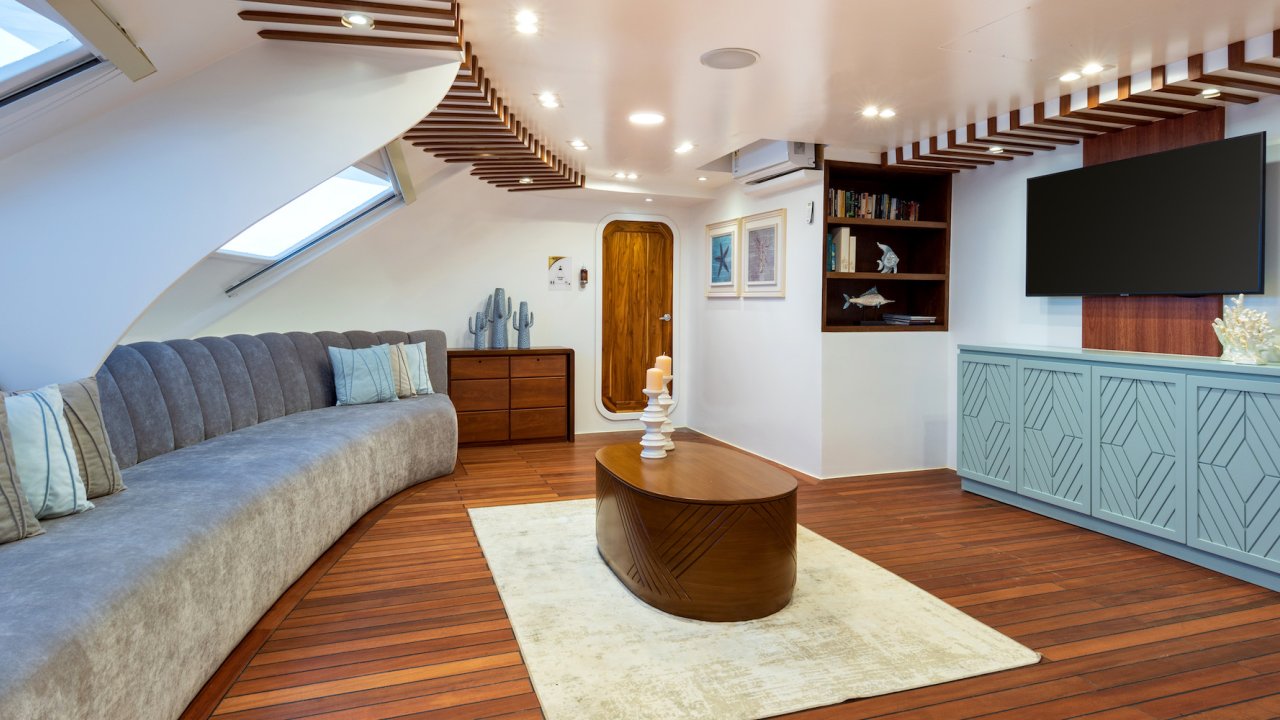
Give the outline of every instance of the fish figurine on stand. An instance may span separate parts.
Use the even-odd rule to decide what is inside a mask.
[[[877,265],[879,272],[883,274],[896,273],[900,259],[898,255],[887,245],[877,242],[876,244],[883,252],[882,258],[877,261]]]
[[[861,295],[856,297],[852,297],[847,294],[843,295],[845,301],[842,309],[848,309],[851,305],[855,305],[861,308],[879,308],[894,301],[888,299],[879,293],[877,287],[873,287]]]

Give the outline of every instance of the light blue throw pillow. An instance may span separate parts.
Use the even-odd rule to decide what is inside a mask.
[[[414,391],[418,394],[434,394],[428,370],[426,343],[421,342],[414,344],[402,343],[401,347]]]
[[[58,386],[52,385],[37,391],[4,397],[17,474],[29,503],[38,519],[58,517],[92,509],[79,470],[72,437],[64,415],[64,402]]]
[[[362,349],[354,350],[329,346],[328,351],[333,368],[337,405],[353,405],[397,401],[397,396],[390,355],[389,345],[384,344]]]

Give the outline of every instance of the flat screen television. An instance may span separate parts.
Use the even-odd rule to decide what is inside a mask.
[[[1145,294],[1194,295],[1253,293],[1263,292],[1265,188],[1265,133],[1257,133],[1029,179],[1027,183],[1026,294],[1030,296],[1138,295]]]

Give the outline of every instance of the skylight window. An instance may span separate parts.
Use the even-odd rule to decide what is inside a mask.
[[[345,170],[298,197],[253,225],[222,247],[219,252],[273,261],[280,260],[314,243],[368,211],[397,195],[389,174],[377,174],[358,164]]]
[[[77,69],[100,63],[93,49],[84,42],[41,0],[0,0],[0,104]]]

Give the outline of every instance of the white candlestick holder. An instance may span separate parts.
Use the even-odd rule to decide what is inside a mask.
[[[661,426],[660,431],[664,437],[665,441],[664,449],[672,452],[675,448],[675,444],[671,438],[675,428],[670,419],[671,409],[674,404],[674,400],[669,391],[669,385],[674,376],[665,374],[664,378],[663,389],[658,399],[660,405],[664,416],[664,421]]]
[[[661,432],[661,428],[666,417],[659,402],[659,398],[663,391],[644,389],[644,393],[648,398],[648,404],[639,419],[645,427],[645,432],[641,439],[640,444],[643,448],[640,454],[643,459],[660,459],[666,457],[666,439]]]

